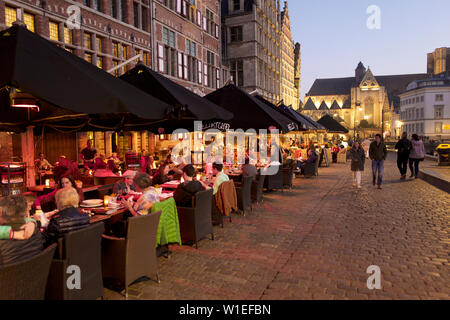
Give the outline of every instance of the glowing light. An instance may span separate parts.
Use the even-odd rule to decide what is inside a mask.
[[[104,196],[104,205],[107,206],[109,205],[109,196]]]
[[[35,105],[27,104],[15,104],[11,105],[11,107],[20,108],[24,108],[35,109],[38,113],[40,110],[39,106]]]
[[[45,187],[49,188],[50,186],[50,181],[51,180],[47,179],[45,181]]]

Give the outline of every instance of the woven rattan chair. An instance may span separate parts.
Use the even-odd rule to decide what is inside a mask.
[[[195,243],[196,248],[198,248],[198,241],[211,234],[211,240],[214,240],[214,235],[211,214],[211,206],[213,194],[213,189],[199,192],[193,197],[194,208],[177,207],[182,241],[183,243]]]
[[[118,282],[125,290],[125,297],[128,298],[128,286],[137,280],[142,277],[150,277],[155,276],[159,284],[159,278],[157,270],[156,245],[157,232],[161,211],[159,211],[146,215],[133,217],[128,219],[127,230],[127,234],[125,238],[119,238],[103,235],[102,248],[102,261],[103,275],[104,279],[112,278]]]
[[[52,259],[57,245],[53,244],[37,255],[24,261],[5,265],[0,268],[0,300],[43,300],[45,296],[46,285]]]
[[[46,299],[53,300],[93,300],[104,296],[101,268],[101,241],[104,230],[104,223],[101,222],[77,231],[67,233],[59,242],[59,256],[52,260],[50,272],[48,279],[46,294]],[[70,266],[78,266],[81,273],[80,276],[81,289],[69,289],[67,285],[67,279],[72,275],[66,272]]]

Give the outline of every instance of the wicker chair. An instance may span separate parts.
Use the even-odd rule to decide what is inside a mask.
[[[57,245],[53,244],[37,255],[24,261],[5,265],[0,268],[0,300],[43,300],[45,296],[45,291],[51,262]]]
[[[214,235],[211,216],[211,206],[213,194],[213,189],[199,192],[193,197],[194,208],[177,207],[181,236],[183,244],[186,243],[195,243],[196,248],[198,249],[198,241],[204,238],[208,235],[211,235],[211,240],[214,240]]]
[[[291,168],[284,168],[282,169],[283,179],[283,186],[288,187],[290,191],[293,187],[293,180],[294,170],[294,166],[289,167]]]
[[[318,173],[319,163],[320,159],[318,155],[316,158],[316,161],[313,163],[305,163],[304,168],[304,173],[305,177],[311,177],[320,175]]]
[[[252,202],[255,203],[261,203],[263,200],[263,190],[266,177],[265,175],[258,175],[256,179],[252,183]]]
[[[243,179],[243,183],[241,184],[235,184],[236,186],[237,199],[238,205],[238,209],[242,211],[242,212],[245,217],[246,212],[249,208],[252,212],[252,206],[251,191],[252,187],[253,177],[244,177]]]
[[[101,239],[104,228],[104,223],[100,222],[82,230],[66,233],[59,243],[59,254],[52,262],[47,284],[46,299],[53,300],[93,300],[104,295],[101,269]],[[72,265],[79,266],[81,273],[81,289],[69,289],[66,284],[67,278],[71,276],[67,272],[67,268]]]
[[[265,182],[266,183],[265,187],[270,191],[275,189],[284,191],[283,178],[283,173],[282,168],[280,165],[279,168],[276,174],[274,175],[268,175]]]
[[[157,281],[159,284],[159,277],[157,271],[156,244],[157,232],[161,211],[158,211],[147,215],[134,217],[128,219],[126,238],[119,238],[103,235],[102,248],[102,261],[103,275],[104,279],[111,278],[118,281],[121,286],[125,288],[125,297],[128,298],[128,286],[138,279],[144,277],[156,276]]]

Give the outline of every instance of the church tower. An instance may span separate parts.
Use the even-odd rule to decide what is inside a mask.
[[[355,70],[356,85],[359,85],[363,79],[366,73],[366,69],[362,63],[363,62],[359,62],[359,63],[356,69]]]

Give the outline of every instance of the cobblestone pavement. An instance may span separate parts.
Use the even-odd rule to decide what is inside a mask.
[[[264,203],[247,216],[234,216],[232,224],[226,222],[225,229],[215,228],[216,241],[202,240],[198,248],[172,246],[173,253],[170,259],[158,258],[161,284],[150,280],[136,283],[131,286],[129,299],[450,299],[450,287],[449,248],[450,242],[449,213],[450,195],[420,180],[401,181],[392,155],[385,167],[385,182],[383,190],[376,190],[371,184],[371,175],[368,162],[363,177],[363,187],[360,191],[353,189],[348,165],[336,164],[329,168],[320,168],[320,177],[311,179],[298,178],[295,182],[295,189],[285,193],[277,192],[266,195]],[[367,277],[366,270],[369,265],[379,265],[382,276],[382,290],[369,290],[366,286]],[[107,299],[124,299],[118,293],[107,290]]]

